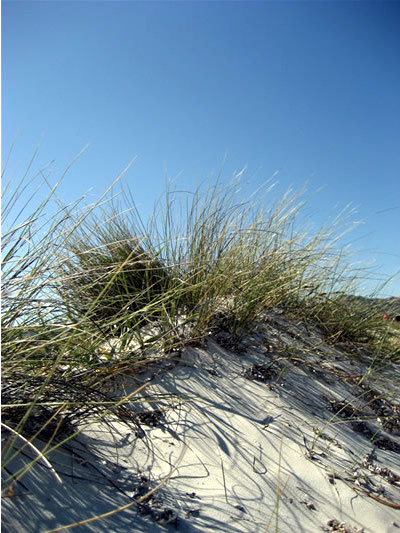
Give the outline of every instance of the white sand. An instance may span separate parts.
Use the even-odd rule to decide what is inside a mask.
[[[113,431],[99,423],[81,433],[71,446],[48,456],[63,483],[40,461],[15,486],[16,495],[3,497],[3,529],[8,532],[44,532],[95,516],[131,502],[170,473],[184,450],[184,455],[168,482],[144,505],[131,507],[107,518],[73,528],[78,532],[180,531],[185,532],[306,532],[331,531],[377,533],[400,532],[400,428],[384,431],[366,391],[344,376],[364,374],[368,366],[361,362],[337,359],[339,352],[323,343],[319,334],[271,314],[268,322],[247,338],[240,353],[222,348],[216,339],[209,338],[206,349],[187,347],[178,361],[157,372],[153,369],[136,378],[128,376],[125,385],[127,393],[133,390],[139,378],[143,380],[157,374],[141,395],[158,395],[151,405],[142,400],[142,409],[163,409],[163,415],[154,428],[142,423],[145,435],[137,439],[134,428],[115,421]],[[392,399],[392,408],[399,418],[397,393],[400,373],[399,365],[388,369],[382,386],[383,369],[367,382],[376,391],[385,391]],[[328,406],[345,406],[349,401],[360,408],[360,419],[365,420],[357,429],[331,411]],[[15,472],[25,459],[21,454],[8,468]],[[259,375],[266,378],[264,383],[254,380],[254,365],[261,365]],[[369,441],[377,430],[381,436],[374,448]],[[332,520],[346,524],[340,529],[327,525]],[[311,350],[307,356],[302,352],[307,346]],[[284,352],[276,351],[285,344]]]

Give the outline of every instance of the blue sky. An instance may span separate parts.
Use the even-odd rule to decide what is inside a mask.
[[[291,186],[299,188],[311,177],[311,192],[308,214],[316,225],[351,202],[357,209],[356,219],[365,222],[352,233],[353,247],[361,250],[356,258],[374,266],[378,277],[385,278],[400,270],[399,224],[400,218],[400,2],[329,2],[312,2],[196,2],[72,1],[68,2],[2,1],[2,145],[3,161],[15,136],[16,140],[8,170],[20,176],[40,140],[41,144],[34,166],[37,170],[51,161],[55,179],[87,143],[89,147],[69,171],[62,187],[63,198],[69,202],[92,187],[93,198],[100,195],[133,158],[137,157],[125,178],[145,219],[163,188],[167,177],[183,188],[194,189],[196,180],[210,182],[218,175],[225,157],[223,177],[227,182],[234,172],[247,165],[243,195],[255,189],[278,170],[279,192]],[[400,279],[385,289],[385,293],[400,296]]]

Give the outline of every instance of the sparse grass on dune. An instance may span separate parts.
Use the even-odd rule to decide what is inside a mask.
[[[375,359],[399,361],[400,355],[400,338],[395,323],[383,320],[381,302],[354,297],[348,292],[337,292],[311,298],[295,311],[303,320],[312,320],[322,331],[328,343],[347,345],[350,354],[357,352],[357,348],[364,348],[371,353]]]
[[[8,183],[3,193],[2,330],[2,381],[8,396],[2,411],[4,423],[28,439],[37,431],[37,420],[43,427],[54,417],[50,432],[53,441],[64,420],[69,423],[85,419],[92,413],[96,419],[116,413],[115,406],[128,402],[129,398],[114,400],[102,395],[99,384],[117,372],[115,362],[131,368],[148,355],[180,349],[185,343],[203,342],[210,330],[223,321],[233,339],[239,339],[262,312],[278,305],[306,320],[316,321],[332,342],[349,341],[380,350],[387,357],[398,357],[398,351],[387,332],[387,324],[346,299],[360,273],[354,271],[337,245],[348,226],[345,218],[312,234],[298,224],[303,203],[302,194],[290,192],[271,204],[269,185],[245,202],[236,195],[239,174],[226,186],[216,184],[208,189],[185,193],[167,189],[147,225],[142,222],[129,191],[122,189],[119,196],[107,194],[94,204],[82,207],[82,199],[66,207],[57,199],[57,184],[37,204],[34,196],[28,198],[23,208],[19,206],[20,195],[34,185],[25,176],[12,192]],[[16,439],[12,435],[4,457],[3,467],[9,462]],[[22,375],[30,395],[19,395]],[[56,209],[50,220],[45,219],[47,211]],[[48,186],[44,179],[38,190]],[[75,426],[71,425],[68,438],[72,435]]]

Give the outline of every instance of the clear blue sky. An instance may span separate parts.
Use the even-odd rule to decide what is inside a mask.
[[[385,278],[400,269],[400,2],[328,2],[308,2],[192,2],[2,1],[2,142],[3,160],[16,134],[16,143],[9,169],[17,174],[28,162],[38,141],[43,137],[35,169],[54,160],[54,180],[88,142],[89,148],[67,175],[62,189],[65,200],[71,200],[91,188],[97,197],[115,179],[133,157],[138,157],[125,177],[145,217],[165,184],[166,175],[184,188],[193,189],[196,178],[207,181],[218,174],[225,154],[224,180],[228,181],[234,171],[247,165],[246,182],[251,191],[279,169],[280,188],[299,187],[312,175],[311,190],[323,189],[310,197],[309,214],[318,225],[328,213],[352,203],[357,209],[356,219],[366,221],[352,235],[362,260],[373,262],[378,276]],[[385,292],[400,296],[400,279]]]

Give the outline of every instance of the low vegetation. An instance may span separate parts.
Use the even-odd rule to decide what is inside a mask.
[[[110,399],[103,391],[105,382],[126,371],[132,371],[147,358],[155,360],[163,354],[181,350],[185,344],[204,343],[209,333],[223,323],[233,339],[240,339],[263,311],[279,306],[292,316],[317,323],[331,342],[348,343],[350,353],[353,345],[368,348],[372,357],[399,358],[399,332],[392,323],[383,320],[379,305],[351,296],[365,273],[353,268],[340,247],[340,239],[352,225],[347,217],[313,232],[300,224],[304,202],[301,194],[290,191],[273,204],[269,199],[270,183],[248,199],[241,199],[236,192],[240,174],[225,186],[218,182],[209,188],[186,193],[167,189],[155,207],[153,215],[145,224],[141,219],[129,190],[123,187],[115,194],[116,183],[95,204],[84,205],[84,197],[69,205],[63,205],[58,198],[58,184],[48,188],[48,180],[41,172],[32,178],[26,174],[19,183],[7,182],[3,190],[2,287],[2,372],[3,398],[2,417],[8,440],[3,452],[3,468],[5,473],[15,451],[17,435],[30,442],[37,436],[47,440],[45,455],[56,445],[73,437],[80,423],[117,414],[119,406],[128,402],[129,398]],[[6,487],[16,480],[11,473],[6,479]]]

